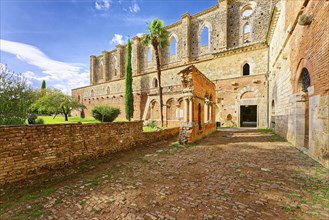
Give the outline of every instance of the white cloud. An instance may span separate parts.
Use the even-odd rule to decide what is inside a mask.
[[[37,67],[42,70],[42,76],[39,76],[33,72],[27,71],[21,74],[29,80],[40,81],[45,80],[51,84],[55,84],[59,82],[66,88],[66,92],[73,88],[80,87],[88,84],[89,78],[89,73],[83,68],[84,64],[72,63],[67,63],[51,59],[39,49],[31,45],[26,44],[22,43],[4,40],[0,39],[0,43],[1,47],[0,50],[14,55],[16,56],[16,58],[26,63]]]
[[[134,1],[133,0],[131,7],[129,7],[130,12],[134,13],[138,13],[136,12],[140,11],[140,8],[138,4]]]
[[[111,41],[111,44],[119,44],[123,45],[125,42],[125,40],[124,40],[122,35],[118,34],[114,34],[114,36]]]
[[[144,36],[142,35],[145,35],[145,33],[137,33],[136,36],[140,38]]]
[[[95,3],[95,8],[98,10],[107,10],[109,9],[111,5],[111,1],[109,0],[96,0]]]

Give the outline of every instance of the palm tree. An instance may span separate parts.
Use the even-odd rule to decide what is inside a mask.
[[[161,127],[162,126],[163,128],[163,100],[162,96],[161,77],[161,68],[159,52],[160,48],[164,48],[169,45],[168,44],[168,39],[169,33],[164,26],[163,21],[159,19],[155,18],[148,27],[148,31],[149,33],[144,35],[142,42],[143,45],[146,46],[152,45],[155,52],[156,60],[157,74],[160,103]]]

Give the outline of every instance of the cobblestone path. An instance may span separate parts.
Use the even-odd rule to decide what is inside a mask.
[[[233,130],[226,129],[216,132],[195,145],[181,146],[172,140],[121,153],[70,167],[21,183],[0,189],[0,219],[138,219],[285,219],[329,219],[329,171],[307,156],[295,149],[290,144],[268,131],[250,130]]]

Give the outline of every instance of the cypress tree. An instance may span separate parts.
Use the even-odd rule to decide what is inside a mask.
[[[134,105],[134,100],[132,88],[132,81],[133,83],[132,73],[131,58],[132,46],[130,40],[129,38],[128,41],[126,53],[126,64],[125,68],[126,70],[125,89],[125,111],[126,119],[130,122],[132,117],[133,119]]]
[[[41,89],[41,93],[43,97],[46,93],[46,82],[44,79],[42,82]]]

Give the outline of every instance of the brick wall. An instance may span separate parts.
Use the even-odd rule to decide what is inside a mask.
[[[47,172],[52,169],[79,162],[131,148],[178,136],[179,128],[174,128],[156,132],[150,132],[144,133],[142,130],[142,121],[137,122],[123,123],[76,124],[44,125],[8,126],[0,126],[0,185],[21,180]]]

